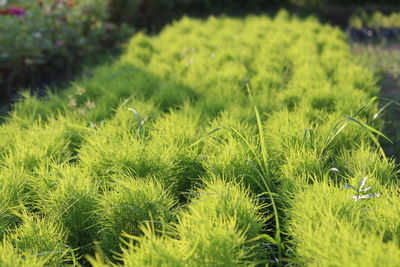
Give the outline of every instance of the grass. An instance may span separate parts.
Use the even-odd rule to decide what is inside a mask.
[[[376,97],[379,90],[375,74],[353,59],[344,32],[327,25],[322,25],[314,18],[301,19],[282,11],[276,17],[254,16],[238,19],[225,17],[200,20],[184,18],[166,27],[159,35],[151,37],[141,33],[134,36],[119,59],[99,67],[89,76],[73,81],[67,90],[41,98],[27,94],[24,99],[16,103],[0,128],[0,211],[1,259],[5,265],[15,262],[23,266],[29,260],[33,266],[58,265],[109,266],[179,266],[286,265],[290,264],[323,266],[399,264],[398,175],[394,159],[382,156],[380,142],[385,139]],[[353,196],[364,194],[347,188],[357,188],[362,177],[367,177],[365,188],[377,197],[354,201]]]

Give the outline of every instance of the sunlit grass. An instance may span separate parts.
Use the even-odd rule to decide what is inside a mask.
[[[276,17],[250,16],[240,19],[223,17],[200,20],[184,18],[168,26],[157,36],[135,35],[128,44],[125,53],[116,61],[96,68],[92,75],[73,81],[67,90],[41,98],[27,95],[17,103],[0,127],[0,235],[3,240],[0,256],[5,265],[13,261],[22,266],[30,259],[32,266],[80,264],[99,266],[184,266],[285,265],[290,263],[321,266],[399,264],[398,175],[394,160],[384,157],[379,142],[385,138],[376,97],[379,90],[375,74],[353,60],[343,32],[336,28],[321,24],[314,18],[300,19],[282,11]],[[357,190],[360,179],[374,196],[354,201],[354,195],[361,196],[365,192]]]

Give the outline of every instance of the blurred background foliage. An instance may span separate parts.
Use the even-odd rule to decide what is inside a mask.
[[[108,22],[108,2],[104,0],[59,1],[54,0],[32,1],[17,0],[19,1],[1,1],[0,14],[0,94],[1,98],[8,98],[15,89],[21,86],[36,85],[43,83],[48,83],[59,77],[59,73],[70,74],[74,66],[87,56],[94,55],[103,50],[113,47],[129,36],[133,31],[125,25],[118,25]]]
[[[15,0],[0,0],[0,100],[4,101],[16,96],[17,89],[22,87],[43,88],[82,71],[83,63],[108,60],[107,54],[114,54],[119,51],[123,42],[136,31],[146,31],[152,33],[159,31],[164,25],[185,15],[189,15],[202,18],[207,16],[224,14],[238,16],[254,13],[274,13],[283,7],[302,15],[316,14],[321,20],[335,23],[345,27],[350,16],[351,39],[369,39],[371,31],[375,37],[383,35],[377,30],[364,29],[368,27],[399,27],[399,15],[386,16],[379,12],[372,13],[364,11],[373,5],[371,9],[397,10],[393,5],[399,4],[397,0],[252,0],[245,1],[235,0],[48,0],[37,1]],[[388,33],[397,36],[400,32]]]

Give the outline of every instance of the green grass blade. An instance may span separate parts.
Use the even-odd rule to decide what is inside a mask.
[[[247,88],[250,98],[251,101],[253,105],[255,114],[256,115],[257,125],[259,133],[260,141],[260,145],[262,158],[265,171],[269,170],[268,169],[268,157],[267,146],[265,140],[265,136],[263,127],[259,111],[258,110],[257,106],[256,106],[248,84],[247,83]]]
[[[143,130],[142,120],[139,114],[136,110],[132,108],[128,108],[129,111],[131,111],[135,114],[137,121],[137,128],[141,133]]]
[[[392,140],[390,139],[385,135],[381,132],[374,128],[360,121],[355,119],[352,117],[345,116],[347,119],[353,122],[362,127],[370,132],[376,133],[377,134],[385,139],[392,144],[393,144]]]
[[[212,135],[216,132],[220,130],[224,129],[224,127],[220,127],[216,128],[209,132],[198,140],[190,145],[189,148],[191,148],[205,141],[208,137]]]
[[[373,103],[374,102],[379,98],[377,97],[372,97],[369,102],[362,106],[359,110],[354,113],[351,117],[355,117],[356,116],[366,109],[366,107]]]

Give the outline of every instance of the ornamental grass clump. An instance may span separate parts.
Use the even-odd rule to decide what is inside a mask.
[[[30,267],[42,267],[49,263],[49,256],[39,256],[33,253],[30,253],[26,251],[20,255],[18,252],[9,241],[3,240],[0,245],[0,265],[9,267],[13,266]]]
[[[251,265],[265,261],[268,253],[263,249],[261,234],[263,233],[266,221],[270,218],[269,215],[260,215],[265,206],[256,202],[245,188],[239,184],[234,182],[228,182],[223,178],[213,177],[205,180],[203,189],[198,189],[188,206],[187,211],[183,211],[179,218],[176,230],[180,240],[188,249],[193,248],[188,259],[188,264],[211,265],[225,265],[246,264]]]
[[[124,130],[111,124],[106,124],[96,130],[96,135],[91,134],[86,137],[84,143],[79,151],[79,157],[81,166],[89,169],[94,177],[102,183],[107,183],[112,180],[111,175],[129,175],[136,177],[156,176],[160,179],[164,180],[167,185],[172,185],[174,178],[174,163],[171,159],[174,151],[169,148],[165,150],[159,151],[158,147],[148,145],[148,138],[144,136],[138,135],[132,129]],[[136,122],[132,122],[131,128],[136,129]],[[133,113],[127,113],[130,117],[134,117]]]
[[[32,217],[25,213],[18,215],[21,217],[22,223],[18,228],[11,232],[8,238],[18,252],[21,253],[28,252],[39,257],[45,256],[47,265],[52,266],[57,266],[62,265],[64,261],[71,260],[72,252],[66,242],[65,231],[58,225],[50,221],[39,218]]]
[[[188,206],[177,215],[177,221],[169,224],[164,224],[161,228],[157,226],[157,222],[142,224],[141,229],[143,236],[137,237],[126,235],[130,241],[125,242],[128,246],[122,249],[122,253],[119,259],[125,266],[157,266],[161,264],[168,266],[179,266],[230,265],[243,264],[251,266],[264,261],[267,256],[265,249],[262,245],[262,238],[263,229],[268,218],[262,215],[263,205],[256,202],[245,188],[238,183],[228,182],[223,178],[214,177],[204,181],[202,188],[195,191]],[[104,266],[103,260],[99,257],[91,260],[94,266]]]
[[[290,211],[291,220],[290,235],[294,237],[293,242],[296,248],[296,260],[300,264],[328,264],[337,265],[349,263],[358,263],[376,266],[382,265],[395,266],[399,263],[398,222],[395,218],[399,216],[399,209],[394,207],[398,201],[398,196],[389,190],[381,191],[382,197],[355,202],[352,198],[354,191],[341,188],[318,184],[297,195],[292,203],[293,207]],[[339,242],[341,249],[332,249],[333,242]]]
[[[78,249],[85,253],[93,249],[93,243],[98,237],[98,219],[96,213],[99,207],[98,197],[99,198],[100,187],[89,174],[87,170],[73,166],[64,166],[48,174],[46,178],[49,182],[38,188],[39,194],[38,206],[40,207],[40,212],[50,220],[59,224],[66,232],[65,234],[69,245]]]
[[[10,168],[22,168],[30,173],[34,173],[35,169],[47,164],[50,162],[61,163],[70,157],[70,152],[68,148],[68,139],[62,131],[58,131],[54,129],[43,126],[38,123],[37,125],[33,125],[29,130],[22,130],[21,134],[15,135],[13,142],[13,147],[9,149],[7,155],[4,159],[3,164]]]
[[[168,114],[158,117],[150,127],[152,128],[151,135],[147,146],[149,148],[153,147],[158,150],[165,151],[170,151],[171,156],[170,159],[173,164],[173,169],[175,178],[173,182],[173,192],[182,199],[186,198],[189,191],[205,172],[205,169],[201,161],[203,157],[201,147],[194,145],[204,134],[204,127],[201,123],[201,114],[188,103],[182,106],[178,109],[171,109]]]
[[[226,118],[224,115],[215,119],[209,128],[210,132],[215,131],[205,140],[203,149],[205,156],[202,160],[203,164],[207,170],[207,174],[211,176],[222,176],[231,181],[241,182],[244,186],[249,187],[256,192],[261,192],[258,184],[254,181],[254,177],[258,175],[254,165],[257,164],[253,152],[257,147],[258,143],[254,128],[247,123],[238,123],[232,118]],[[247,145],[241,138],[243,135],[249,138]]]
[[[174,220],[174,208],[176,201],[163,185],[155,179],[149,177],[146,179],[136,179],[132,177],[126,177],[126,178],[115,180],[112,189],[105,192],[99,199],[99,207],[96,212],[100,229],[98,233],[98,239],[102,248],[108,253],[118,251],[123,244],[122,241],[122,234],[137,235],[141,235],[140,225],[149,221],[154,223],[156,229],[160,229],[164,224]]]
[[[8,176],[2,175],[6,173],[3,169],[0,178],[0,239],[2,239],[7,235],[7,231],[13,229],[19,225],[21,221],[19,217],[14,213],[23,209],[26,199],[24,196],[24,185],[17,181],[9,179],[13,176]]]

